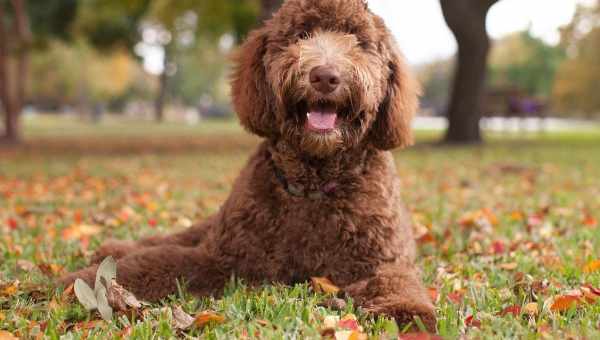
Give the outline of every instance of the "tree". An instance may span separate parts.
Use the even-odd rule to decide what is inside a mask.
[[[590,116],[600,113],[600,98],[597,87],[600,82],[600,65],[598,61],[600,57],[600,0],[593,7],[579,6],[571,23],[562,29],[561,44],[567,51],[567,59],[560,65],[553,92],[554,103],[557,108],[567,112],[574,112]]]
[[[448,106],[447,114],[449,125],[445,138],[446,143],[478,143],[482,141],[480,126],[481,112],[480,107],[485,85],[487,61],[491,44],[486,28],[486,20],[489,10],[498,0],[440,0],[443,13],[446,23],[455,36],[458,46],[458,52],[456,69],[452,87],[450,102]]]
[[[9,3],[12,5],[11,12],[5,7],[5,2],[0,2],[0,99],[5,115],[5,133],[3,137],[4,141],[8,143],[17,143],[20,138],[19,116],[24,103],[25,93],[25,79],[27,78],[28,66],[29,49],[31,42],[31,33],[29,29],[29,19],[26,10],[26,5],[25,0],[13,0]],[[10,64],[12,56],[15,60],[16,66],[11,70]],[[8,26],[12,20],[12,31]]]
[[[0,0],[0,111],[4,111],[4,135],[0,137],[1,141],[12,144],[18,143],[21,137],[20,114],[25,103],[30,54],[32,47],[43,47],[44,43],[51,37],[67,38],[69,26],[74,18],[77,6],[77,0],[52,1],[36,0]]]

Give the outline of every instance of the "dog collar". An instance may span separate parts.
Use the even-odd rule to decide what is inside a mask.
[[[316,188],[312,187],[307,188],[305,185],[297,183],[290,183],[286,178],[282,170],[273,164],[275,175],[277,179],[285,190],[287,192],[292,196],[299,197],[308,198],[312,200],[317,200],[325,198],[331,195],[337,190],[338,184],[336,181],[330,181],[325,183],[319,187]]]

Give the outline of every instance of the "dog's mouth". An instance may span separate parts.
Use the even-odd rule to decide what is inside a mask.
[[[311,103],[307,101],[302,101],[297,105],[299,106],[298,111],[300,115],[304,115],[304,126],[307,131],[318,133],[327,133],[334,132],[342,122],[348,110],[343,107],[341,107],[334,102],[325,100],[321,100]]]

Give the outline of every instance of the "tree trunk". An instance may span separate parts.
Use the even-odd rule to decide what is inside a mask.
[[[169,62],[168,46],[165,46],[164,49],[165,50],[163,64],[163,71],[159,77],[159,91],[155,101],[155,121],[159,123],[164,122],[164,108],[166,100],[168,87],[168,80],[169,76],[168,72]]]
[[[457,64],[447,114],[449,125],[445,138],[446,143],[478,143],[482,141],[480,125],[482,99],[484,94],[486,75],[487,61],[490,48],[490,41],[486,28],[486,18],[490,8],[497,0],[440,0],[445,20],[457,40],[458,48]]]
[[[13,42],[16,58],[16,70],[9,75],[9,57],[8,36],[6,28],[4,8],[0,5],[0,99],[5,115],[5,132],[2,138],[3,142],[12,144],[18,143],[21,137],[20,121],[19,117],[25,101],[25,92],[29,61],[29,51],[31,40],[31,33],[29,29],[29,22],[25,0],[10,0],[14,11],[14,44]],[[11,75],[15,79],[10,79]],[[11,91],[11,86],[15,87]]]
[[[265,20],[270,19],[272,15],[275,11],[279,9],[279,8],[283,2],[283,0],[262,0],[261,3],[261,12],[260,21],[262,22]]]

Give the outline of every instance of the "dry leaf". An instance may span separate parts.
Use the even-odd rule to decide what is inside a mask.
[[[8,297],[16,294],[18,290],[19,282],[18,280],[14,281],[14,282],[6,284],[1,284],[0,287],[0,296]]]
[[[515,262],[511,262],[509,263],[504,263],[499,265],[500,268],[506,270],[515,270],[518,266],[519,265]]]
[[[62,238],[65,240],[80,240],[85,237],[93,236],[101,232],[101,228],[97,226],[93,225],[81,224],[73,225],[67,228],[62,231]]]
[[[208,311],[204,311],[206,312],[202,312],[195,317],[194,324],[196,327],[201,328],[207,325],[212,323],[217,324],[221,324],[225,322],[225,317],[221,315],[214,312]]]
[[[550,310],[558,312],[566,311],[575,306],[577,306],[582,302],[580,296],[570,295],[563,295],[561,296],[555,297],[550,307]]]
[[[538,315],[538,303],[533,302],[526,304],[523,308],[523,312],[531,316],[535,316]]]
[[[422,333],[411,333],[401,334],[398,338],[398,340],[442,340],[444,339],[440,336],[432,334],[426,333],[420,332]]]
[[[312,286],[314,291],[319,293],[336,294],[340,291],[340,288],[333,284],[328,278],[322,277],[312,277],[311,280]]]
[[[58,276],[63,273],[63,267],[59,265],[55,264],[42,263],[38,265],[38,267],[42,273],[49,277],[53,277]]]
[[[188,329],[189,328],[193,325],[195,320],[192,316],[188,314],[179,306],[175,306],[172,310],[173,322],[173,327],[177,329],[184,330]]]
[[[583,269],[584,272],[589,274],[600,270],[600,260],[596,260],[587,264]]]
[[[18,270],[25,272],[30,272],[36,269],[36,265],[30,261],[21,259],[20,259],[16,261],[16,266]]]
[[[97,300],[96,295],[89,285],[84,281],[80,279],[76,279],[74,285],[74,291],[77,298],[80,303],[88,310],[92,310],[96,309],[98,304]]]
[[[334,310],[340,311],[345,309],[347,305],[346,301],[342,299],[334,297],[333,297],[326,300],[319,304],[319,306],[325,307]]]
[[[18,340],[20,339],[16,337],[11,333],[7,331],[0,330],[0,340]]]
[[[348,331],[336,331],[333,337],[337,340],[365,340],[368,338],[367,335],[356,331],[346,330]]]
[[[521,313],[521,307],[517,305],[513,305],[505,308],[500,312],[497,314],[500,316],[505,316],[508,314],[510,314],[514,316],[514,317],[518,317]]]
[[[116,282],[116,280],[112,280],[109,286],[107,293],[107,298],[109,303],[111,307],[115,308],[117,311],[126,312],[132,308],[138,309],[142,306],[138,299],[130,292]]]

